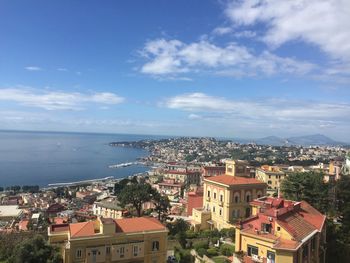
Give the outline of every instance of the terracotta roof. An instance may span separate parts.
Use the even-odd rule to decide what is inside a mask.
[[[95,234],[94,227],[94,222],[90,221],[88,222],[78,223],[70,224],[69,226],[70,236],[73,237],[82,237],[91,236]]]
[[[301,209],[299,210],[299,214],[308,222],[318,229],[320,231],[321,231],[325,222],[326,218],[326,216],[321,213],[316,209],[306,202],[305,201],[301,201]]]
[[[215,176],[206,178],[205,181],[207,181],[219,183],[227,185],[236,185],[251,184],[255,184],[266,185],[265,183],[254,178],[244,177],[235,176],[225,175],[218,175],[220,176]]]
[[[316,230],[315,227],[303,219],[303,218],[300,214],[296,213],[290,212],[278,218],[277,222],[290,234],[297,240],[300,241],[309,235]]]
[[[297,241],[283,239],[279,239],[275,245],[274,244],[274,248],[279,249],[293,250],[297,248],[301,243]]]
[[[57,232],[61,232],[68,231],[69,229],[69,224],[54,224],[56,225],[51,225],[50,228],[50,232],[56,233]]]
[[[20,230],[26,231],[28,230],[27,226],[28,226],[29,221],[28,219],[24,219],[20,221],[18,226]]]
[[[189,175],[201,173],[198,171],[193,171],[189,170],[185,171],[169,170],[167,170],[163,173],[168,174],[174,174]]]
[[[144,217],[141,217],[137,218],[132,218],[116,219],[115,221],[117,225],[117,232],[132,233],[132,232],[153,231],[162,230],[166,230],[166,227],[160,223],[157,219],[153,218]]]

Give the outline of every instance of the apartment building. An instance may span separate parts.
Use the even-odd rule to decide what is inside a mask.
[[[148,217],[116,219],[99,217],[97,220],[88,222],[69,224],[51,225],[48,229],[49,244],[61,245],[62,256],[65,263],[100,263],[104,262],[111,263],[115,262],[136,263],[165,263],[167,250],[167,236],[168,232],[167,228],[156,219]]]
[[[93,207],[93,214],[97,216],[100,216],[108,218],[118,219],[123,218],[124,213],[126,212],[125,208],[122,208],[119,203],[115,198],[108,198],[104,200],[102,200],[99,202],[94,202]]]
[[[247,162],[243,161],[232,161],[226,161],[226,174],[217,176],[204,178],[204,186],[203,207],[195,208],[192,209],[192,227],[196,230],[214,228],[220,229],[234,227],[234,223],[242,218],[250,217],[251,213],[250,202],[254,199],[266,195],[266,189],[267,185],[265,183],[250,177],[250,169]]]
[[[256,169],[256,179],[266,183],[267,185],[267,194],[270,196],[276,195],[280,188],[281,183],[287,175],[277,166],[274,166],[264,165]]]
[[[252,210],[252,217],[240,222],[236,228],[235,243],[235,248],[236,252],[243,252],[243,262],[292,263],[317,263],[324,262],[326,237],[325,228],[325,221],[326,217],[319,212],[305,201],[297,202],[285,200],[280,198],[262,197],[251,202]]]

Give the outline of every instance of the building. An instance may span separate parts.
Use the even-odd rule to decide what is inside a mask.
[[[163,176],[164,179],[172,179],[176,182],[175,183],[183,184],[185,187],[189,187],[191,185],[199,185],[201,181],[201,173],[198,171],[194,171],[186,169],[185,170],[181,170],[177,169],[179,170],[165,170]]]
[[[239,219],[249,217],[251,213],[250,202],[254,199],[266,195],[266,189],[267,185],[265,183],[250,177],[250,169],[246,161],[226,161],[226,174],[224,175],[209,177],[204,179],[204,193],[203,206],[192,210],[192,227],[196,230],[212,228],[218,228],[218,229],[234,227],[234,223]]]
[[[48,229],[49,244],[61,245],[64,263],[100,263],[104,262],[111,263],[115,262],[136,263],[166,263],[168,229],[157,220],[153,218],[139,217],[141,218],[110,219],[112,218],[99,218],[94,221],[70,224],[51,225]]]
[[[182,194],[184,186],[182,183],[176,183],[175,179],[164,179],[163,182],[158,183],[158,191],[162,194],[163,194],[174,197],[182,197]],[[173,198],[169,198],[170,200]]]
[[[297,202],[284,200],[280,198],[262,197],[251,202],[252,208],[252,217],[240,222],[236,228],[235,243],[235,248],[236,252],[244,252],[243,262],[292,263],[317,263],[324,262],[325,250],[325,221],[326,217],[319,212],[305,201]]]
[[[202,177],[216,176],[225,174],[226,169],[225,166],[203,166],[201,170]]]
[[[125,211],[120,205],[118,201],[114,198],[110,199],[103,200],[99,202],[94,202],[93,207],[93,214],[97,216],[100,216],[109,218],[118,219],[123,218],[123,215]]]
[[[20,206],[16,205],[0,205],[0,220],[3,221],[9,221],[16,218],[20,217],[23,213],[23,210],[18,207]]]
[[[256,179],[266,183],[267,185],[267,194],[270,196],[277,195],[278,190],[279,191],[282,180],[286,177],[286,175],[283,171],[282,172],[278,166],[274,166],[264,165],[260,167],[262,168],[257,168],[256,171]]]
[[[187,212],[187,216],[192,216],[193,207],[194,208],[203,207],[203,189],[197,189],[197,191],[188,192],[187,197],[187,204],[186,208]]]

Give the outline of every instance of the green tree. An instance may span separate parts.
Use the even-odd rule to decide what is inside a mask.
[[[32,238],[25,240],[17,245],[14,250],[13,256],[9,260],[10,263],[57,263],[62,262],[62,258],[60,257],[58,249],[48,244],[41,235],[37,235]]]
[[[135,208],[137,212],[137,216],[140,217],[142,216],[142,205],[146,202],[151,201],[152,197],[153,190],[151,186],[148,184],[127,184],[117,195],[118,199],[120,202],[122,206],[131,205]]]
[[[234,252],[234,246],[232,245],[226,244],[222,244],[224,245],[221,245],[220,249],[220,253],[225,256],[232,256]]]
[[[292,173],[282,181],[281,185],[281,189],[284,198],[292,200],[299,201],[304,200],[323,213],[328,212],[330,207],[330,202],[329,185],[324,182],[324,178],[322,173],[310,172],[306,172],[302,173]]]
[[[179,219],[178,219],[173,222],[167,224],[167,229],[168,227],[169,233],[170,235],[175,236],[177,233],[182,232],[186,233],[190,226],[188,222],[187,222],[181,218]]]
[[[338,217],[342,223],[340,229],[341,227],[341,231],[343,234],[344,242],[350,244],[350,177],[346,176],[342,176],[340,180],[336,183],[336,197],[338,205],[337,206],[337,211]]]
[[[155,210],[157,211],[158,215],[158,220],[162,221],[167,217],[170,207],[170,202],[167,196],[162,196],[159,192],[154,189],[152,189],[152,199],[155,206]]]
[[[117,197],[126,185],[127,186],[130,182],[131,181],[127,178],[125,178],[121,180],[116,183],[114,187],[114,193]]]

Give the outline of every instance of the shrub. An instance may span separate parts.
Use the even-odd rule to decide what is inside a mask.
[[[212,236],[211,241],[213,245],[218,243],[219,238],[217,237],[213,237]]]
[[[223,228],[225,229],[221,229],[220,232],[220,233],[222,237],[226,237],[229,238],[234,239],[235,233],[235,228]]]
[[[218,254],[218,252],[216,248],[211,248],[207,249],[207,255],[210,257],[217,256]]]
[[[207,254],[207,249],[203,248],[199,248],[197,251],[197,254],[201,257],[202,257]]]
[[[191,230],[187,230],[189,231],[186,231],[186,238],[191,239],[195,238],[199,235],[197,233]]]
[[[223,244],[220,248],[220,253],[225,256],[232,256],[234,252],[234,246],[226,244]]]
[[[197,253],[200,248],[208,249],[208,242],[206,241],[202,241],[195,243],[193,246],[193,248],[197,251]]]

